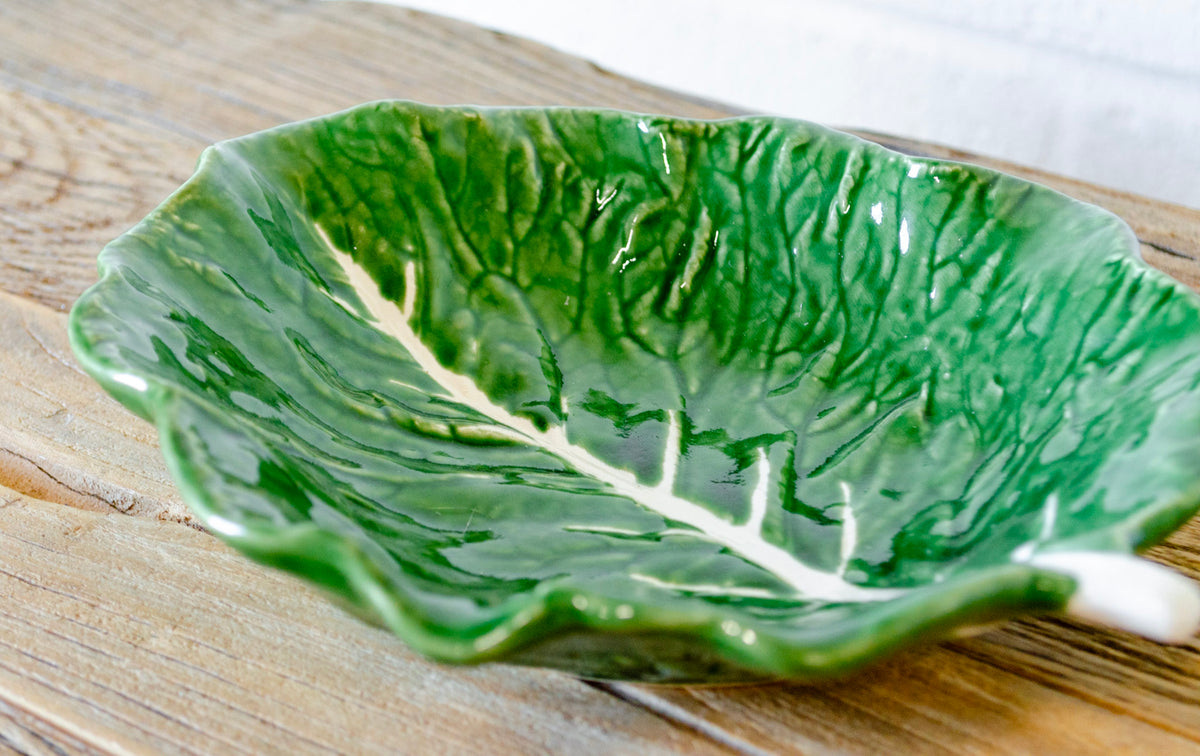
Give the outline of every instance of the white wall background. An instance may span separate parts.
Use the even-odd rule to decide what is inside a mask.
[[[1200,208],[1200,0],[791,0],[604,0],[583,3],[549,0],[390,0],[534,39],[592,60],[611,70],[748,109],[929,140]]]

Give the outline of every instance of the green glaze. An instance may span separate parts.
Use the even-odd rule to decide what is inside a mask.
[[[1194,294],[1140,262],[1132,232],[1114,216],[1035,185],[968,165],[908,157],[808,123],[763,117],[707,122],[597,110],[438,108],[387,101],[221,143],[204,152],[195,177],[100,255],[101,281],[75,304],[70,331],[81,364],[128,407],[156,423],[172,475],[205,526],[254,558],[314,580],[430,657],[455,662],[502,660],[564,668],[583,675],[674,682],[822,676],[841,673],[918,639],[942,637],[960,626],[1066,606],[1076,581],[1030,564],[1030,554],[1063,549],[1127,553],[1165,537],[1200,505],[1200,307]]]

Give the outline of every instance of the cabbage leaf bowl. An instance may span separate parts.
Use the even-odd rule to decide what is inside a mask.
[[[82,366],[127,407],[156,424],[170,472],[203,526],[252,557],[310,580],[428,656],[450,662],[501,661],[558,668],[588,677],[682,683],[841,675],[903,647],[1013,616],[1061,611],[1174,643],[1191,637],[1200,621],[1196,585],[1136,554],[1189,519],[1200,503],[1200,297],[1141,262],[1131,230],[1115,216],[1031,183],[965,164],[910,157],[809,123],[766,117],[700,121],[592,109],[431,107],[407,102],[382,102],[216,144],[204,152],[194,176],[150,215],[100,253],[100,279],[72,309],[71,340]]]

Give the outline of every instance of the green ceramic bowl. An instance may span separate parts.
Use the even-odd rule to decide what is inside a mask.
[[[383,101],[218,144],[204,152],[194,177],[100,256],[101,279],[73,308],[70,334],[82,366],[129,408],[156,423],[170,471],[203,525],[255,559],[293,572],[331,591],[426,655],[451,662],[512,661],[602,678],[694,682],[837,675],[914,642],[1003,617],[1064,610],[1170,641],[1190,637],[1200,619],[1196,588],[1187,579],[1131,555],[1175,529],[1200,506],[1200,301],[1187,289],[1141,263],[1133,235],[1117,217],[1039,186],[969,165],[910,157],[804,122],[758,117],[709,122],[599,110],[446,108]]]

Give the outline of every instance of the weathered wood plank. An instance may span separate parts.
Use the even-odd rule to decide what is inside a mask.
[[[694,733],[564,675],[509,667],[449,668],[418,659],[390,635],[348,616],[323,597],[287,576],[253,565],[201,532],[168,523],[81,511],[0,490],[0,513],[0,742],[25,751],[44,745],[114,753],[460,753],[570,753],[725,752],[721,747]]]
[[[101,753],[59,728],[25,711],[13,707],[0,699],[0,755],[16,754],[20,756],[93,756]]]
[[[92,510],[114,510],[146,517],[191,522],[193,518],[181,501],[159,456],[155,429],[103,394],[75,362],[68,343],[65,315],[24,299],[0,292],[0,483],[40,498]]]

